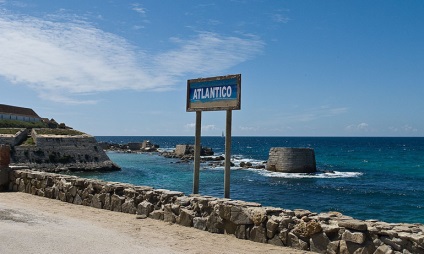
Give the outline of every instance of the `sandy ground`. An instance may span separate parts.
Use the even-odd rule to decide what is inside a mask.
[[[20,254],[31,253],[177,253],[288,253],[298,254],[311,252],[301,251],[238,239],[233,236],[214,234],[190,228],[150,219],[136,219],[135,215],[114,212],[82,206],[75,205],[23,193],[8,193],[2,192],[0,196],[0,253]]]

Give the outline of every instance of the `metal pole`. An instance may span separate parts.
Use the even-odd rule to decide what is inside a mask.
[[[195,139],[194,160],[194,164],[193,185],[193,194],[197,194],[199,193],[199,189],[200,161],[200,155],[201,145],[200,147],[201,139],[201,115],[202,111],[196,111],[196,122]]]
[[[232,110],[227,110],[226,121],[226,126],[225,147],[225,166],[224,187],[224,197],[226,198],[230,198],[230,181],[231,153],[231,138],[232,118]]]

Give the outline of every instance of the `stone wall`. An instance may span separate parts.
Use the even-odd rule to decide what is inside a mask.
[[[274,147],[270,149],[269,156],[267,163],[266,169],[270,171],[284,172],[287,173],[311,173],[316,172],[316,163],[314,150],[310,148],[292,148]]]
[[[104,151],[99,145],[94,137],[86,134],[73,136],[61,135],[38,135],[33,129],[31,136],[35,142],[35,146],[15,146],[12,152],[12,163],[15,165],[25,165],[36,169],[54,172],[66,170],[119,170],[119,167],[110,160]]]
[[[318,214],[305,210],[292,210],[270,207],[263,207],[259,204],[241,201],[204,196],[186,196],[180,192],[128,184],[107,182],[64,175],[24,170],[15,170],[10,173],[9,190],[24,192],[75,204],[88,206],[120,212],[136,214],[139,219],[147,217],[215,233],[231,234],[238,238],[281,246],[288,246],[298,249],[326,253],[424,253],[424,224],[398,224],[375,221],[363,221],[354,219],[336,212],[322,213]]]
[[[6,144],[12,146],[12,147],[20,143],[25,139],[28,134],[28,130],[26,129],[16,129],[16,134],[0,134],[0,144]]]

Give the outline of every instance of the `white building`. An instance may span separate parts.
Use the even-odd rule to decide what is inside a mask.
[[[8,105],[0,104],[0,120],[14,120],[30,122],[39,122],[42,120],[41,119],[33,110],[29,108],[17,107]]]

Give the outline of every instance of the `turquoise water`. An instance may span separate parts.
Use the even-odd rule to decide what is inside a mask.
[[[309,147],[315,149],[317,166],[320,173],[314,175],[277,173],[254,169],[244,170],[234,167],[231,173],[231,198],[257,202],[264,205],[292,209],[301,208],[317,212],[336,211],[360,219],[375,219],[390,222],[424,223],[424,138],[338,138],[316,137],[232,137],[232,159],[237,166],[240,161],[249,161],[255,164],[267,160],[269,149],[273,147]],[[176,163],[177,159],[167,159],[155,154],[131,154],[108,152],[109,157],[123,169],[119,172],[101,173],[78,173],[80,176],[149,186],[181,191],[189,195],[192,190],[193,164]],[[203,164],[200,173],[200,194],[224,197],[224,172],[222,167],[213,167]],[[194,137],[159,137],[96,137],[98,141],[103,141],[119,143],[138,142],[149,140],[164,149],[174,148],[176,144],[194,143]],[[216,154],[224,154],[224,139],[220,137],[202,137],[202,146],[212,147]],[[335,174],[324,173],[323,170],[333,170]]]

